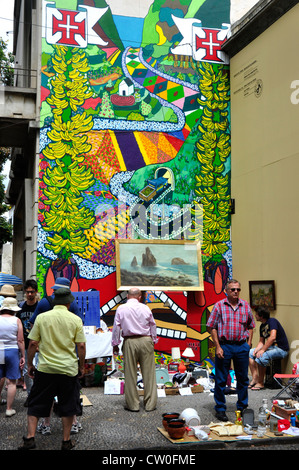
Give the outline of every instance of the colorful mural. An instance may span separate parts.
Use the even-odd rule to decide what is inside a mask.
[[[220,46],[227,37],[230,8],[230,0],[145,0],[133,2],[118,0],[43,0],[43,15],[40,152],[37,273],[40,293],[48,294],[56,276],[71,278],[73,291],[100,291],[100,316],[111,327],[115,309],[125,296],[116,289],[115,238],[174,239],[192,239],[201,242],[205,291],[196,293],[150,291],[145,294],[157,323],[159,338],[156,350],[169,354],[172,346],[192,347],[199,362],[209,358],[209,337],[205,326],[210,307],[223,296],[223,287],[231,272],[230,217],[230,143],[229,66]]]

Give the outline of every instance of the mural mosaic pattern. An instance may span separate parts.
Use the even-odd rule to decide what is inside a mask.
[[[38,247],[37,267],[39,288],[43,295],[50,293],[55,277],[60,276],[71,278],[73,291],[99,290],[101,318],[111,327],[115,310],[124,297],[116,288],[115,238],[176,239],[197,240],[201,243],[205,291],[196,293],[151,291],[146,293],[158,327],[157,352],[169,354],[173,346],[192,347],[199,362],[210,359],[209,335],[205,326],[209,310],[216,301],[223,297],[223,286],[231,273],[230,212],[230,112],[229,65],[220,47],[227,35],[230,10],[230,0],[151,0],[136,2],[140,6],[131,11],[130,2],[111,0],[43,0],[43,15],[40,156],[39,180]]]

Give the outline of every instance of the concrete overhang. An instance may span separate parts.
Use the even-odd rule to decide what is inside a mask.
[[[36,116],[36,89],[32,88],[23,88],[8,86],[0,86],[0,118],[7,118],[20,119],[35,120]]]
[[[23,88],[4,86],[0,86],[0,146],[7,147],[24,147],[28,138],[28,134],[31,128],[36,126],[36,89],[30,88]]]
[[[234,56],[266,30],[289,10],[295,6],[299,1],[299,0],[261,0],[253,6],[243,17],[231,26],[231,35],[223,45],[222,50],[228,54],[230,58]]]
[[[9,173],[9,180],[5,195],[5,202],[13,206],[15,205],[18,199],[26,177],[28,161],[28,155],[24,152],[22,148],[16,148],[12,150],[11,161],[11,165]]]

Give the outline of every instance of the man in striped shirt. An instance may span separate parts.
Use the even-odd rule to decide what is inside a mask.
[[[249,382],[248,378],[249,352],[252,340],[253,330],[255,326],[254,318],[249,305],[246,301],[239,299],[241,287],[237,280],[229,280],[224,291],[226,295],[226,298],[216,303],[212,311],[207,323],[213,341],[215,345],[215,387],[214,394],[216,417],[222,421],[228,421],[226,410],[225,389],[232,360],[236,376],[238,400],[236,408],[242,412],[248,405],[248,386]]]

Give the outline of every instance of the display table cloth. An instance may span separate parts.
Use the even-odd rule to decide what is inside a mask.
[[[109,332],[105,332],[97,334],[86,334],[86,360],[91,359],[104,357],[108,357],[113,355],[113,350],[111,342],[112,340],[112,332],[108,331]],[[120,349],[121,351],[121,344]]]

